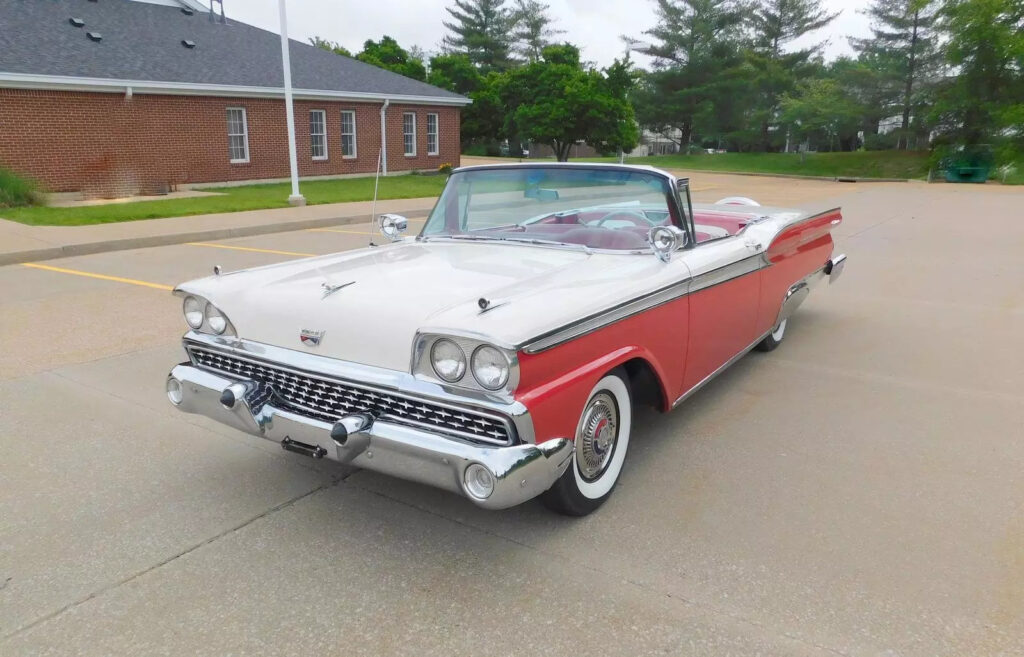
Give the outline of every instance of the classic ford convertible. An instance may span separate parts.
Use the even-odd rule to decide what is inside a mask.
[[[730,198],[713,205],[693,205],[687,182],[654,168],[616,165],[528,164],[456,169],[417,238],[402,238],[406,219],[382,214],[378,223],[389,244],[208,277],[180,285],[174,293],[183,299],[188,361],[174,367],[166,382],[168,398],[182,411],[201,414],[308,456],[333,460],[450,490],[487,509],[507,508],[540,495],[550,509],[581,516],[599,507],[613,492],[635,433],[633,407],[644,403],[668,412],[751,349],[772,350],[783,340],[790,317],[818,281],[838,278],[846,257],[833,255],[832,229],[842,220],[838,209],[816,214],[765,208],[746,198]]]

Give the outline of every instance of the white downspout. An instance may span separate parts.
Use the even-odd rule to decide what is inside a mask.
[[[385,99],[382,105],[380,114],[381,128],[381,146],[380,150],[381,154],[381,170],[383,175],[387,175],[387,151],[386,142],[387,138],[386,127],[386,111],[390,103],[389,99]]]

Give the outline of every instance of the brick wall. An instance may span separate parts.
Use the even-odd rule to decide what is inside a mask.
[[[276,99],[157,95],[135,95],[129,99],[124,94],[0,89],[0,165],[37,180],[50,192],[81,191],[92,198],[156,192],[167,185],[287,177],[289,173],[284,101]],[[295,116],[299,174],[308,176],[375,172],[380,145],[380,104],[295,100]],[[390,105],[387,115],[389,172],[413,169],[434,169],[443,163],[459,164],[459,107]],[[233,164],[229,162],[226,111],[229,106],[246,108],[249,142],[249,162]],[[328,159],[312,160],[308,113],[315,108],[326,111]],[[341,110],[356,111],[357,158],[341,157]],[[403,152],[402,113],[409,111],[417,114],[417,156],[407,158]],[[427,155],[427,113],[439,114],[439,155]]]

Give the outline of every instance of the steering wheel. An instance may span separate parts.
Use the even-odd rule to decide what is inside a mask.
[[[630,221],[634,226],[648,228],[652,225],[645,215],[640,212],[634,211],[614,211],[596,221],[593,225],[600,227],[607,222],[615,220],[622,221]]]

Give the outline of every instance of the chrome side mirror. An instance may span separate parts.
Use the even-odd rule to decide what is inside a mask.
[[[681,229],[673,225],[667,226],[657,226],[651,229],[648,235],[648,241],[657,257],[663,262],[669,262],[674,251],[686,244],[686,233]]]
[[[401,234],[407,230],[408,225],[408,221],[406,217],[395,214],[383,214],[378,217],[378,226],[381,233],[387,238],[392,241],[396,241],[401,238]]]

